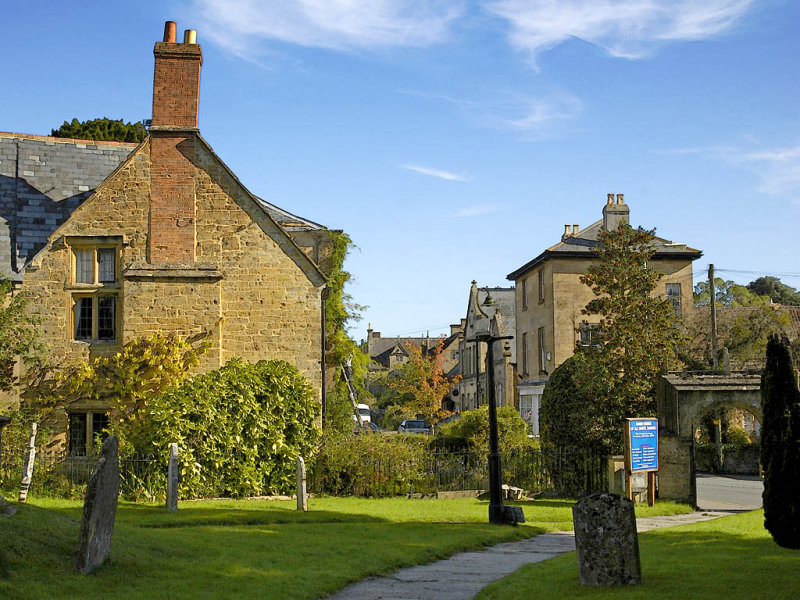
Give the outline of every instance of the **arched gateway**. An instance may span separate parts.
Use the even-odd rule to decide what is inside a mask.
[[[761,382],[760,370],[724,372],[670,372],[660,376],[657,391],[657,402],[659,425],[659,498],[696,504],[695,468],[692,449],[694,435],[701,418],[710,412],[717,413],[724,409],[741,408],[751,413],[760,423],[762,419],[760,386]]]

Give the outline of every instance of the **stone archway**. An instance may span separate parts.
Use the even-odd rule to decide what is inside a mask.
[[[760,385],[761,377],[759,370],[724,372],[671,372],[661,375],[658,382],[657,399],[659,426],[659,493],[661,498],[687,502],[696,505],[695,465],[692,449],[694,434],[702,416],[713,410],[717,411],[733,408],[740,408],[750,413],[758,420],[762,420]]]

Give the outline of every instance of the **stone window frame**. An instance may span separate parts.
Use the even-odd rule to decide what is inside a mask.
[[[540,373],[547,373],[546,364],[547,366],[546,351],[546,333],[544,327],[539,327],[537,333],[538,350],[539,358],[539,369]]]
[[[681,316],[682,308],[682,293],[681,284],[677,282],[667,282],[665,285],[665,294],[672,304],[677,314]]]
[[[538,300],[539,304],[544,303],[546,298],[545,287],[545,280],[544,267],[538,271]]]
[[[121,252],[123,245],[123,236],[71,236],[64,239],[70,254],[70,261],[67,286],[70,304],[69,317],[69,337],[74,341],[83,343],[116,345],[120,343],[121,319],[120,301],[121,297]],[[100,336],[101,302],[102,298],[113,298],[113,332],[112,337]],[[91,299],[91,334],[78,337],[78,309],[81,300]],[[91,251],[92,275],[90,282],[79,282],[78,265],[79,253]],[[114,251],[114,280],[101,281],[101,251]]]
[[[522,310],[527,310],[528,306],[527,279],[523,279],[520,281],[521,289],[521,306]]]
[[[89,456],[100,447],[95,442],[95,438],[100,435],[100,443],[108,436],[102,432],[102,423],[108,424],[108,419],[109,415],[108,411],[96,410],[79,410],[67,412],[67,421],[68,425],[67,438],[67,451],[70,456]],[[81,430],[77,432],[72,429],[80,423]],[[79,440],[75,434],[77,433],[82,433]],[[99,423],[101,430],[96,432]]]

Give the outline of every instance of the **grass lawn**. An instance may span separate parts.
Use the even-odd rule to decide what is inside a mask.
[[[294,502],[238,501],[183,502],[177,514],[166,513],[162,506],[122,503],[118,507],[111,561],[89,577],[74,574],[73,565],[82,508],[81,502],[32,498],[13,518],[0,518],[0,550],[4,550],[9,575],[0,581],[0,599],[121,598],[128,600],[169,597],[173,600],[215,598],[315,599],[325,597],[348,584],[368,576],[389,573],[401,567],[434,561],[456,552],[551,531],[571,529],[571,501],[543,500],[522,503],[528,523],[518,527],[488,525],[488,503],[472,499],[434,500],[334,498],[311,498],[309,513],[297,513]],[[641,514],[668,514],[687,511],[687,507],[662,502],[653,509],[641,506]]]
[[[484,589],[477,597],[481,600],[515,600],[526,597],[541,599],[614,599],[669,600],[702,599],[749,600],[766,599],[775,600],[800,598],[800,551],[781,548],[775,544],[763,526],[763,511],[754,511],[711,521],[643,533],[640,537],[640,551],[643,579],[642,585],[610,588],[583,587],[579,584],[576,557],[574,552],[549,561],[525,567]]]

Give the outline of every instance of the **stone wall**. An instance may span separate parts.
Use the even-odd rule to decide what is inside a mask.
[[[35,294],[30,308],[42,319],[41,332],[56,362],[73,362],[116,351],[131,338],[160,330],[187,336],[207,332],[215,344],[198,369],[202,371],[217,368],[236,355],[252,362],[262,359],[282,359],[294,365],[307,377],[321,398],[321,292],[324,279],[290,238],[263,210],[203,143],[197,144],[194,175],[196,195],[196,264],[148,264],[147,244],[150,191],[150,146],[146,142],[115,175],[105,182],[50,239],[50,243],[27,272],[23,288]],[[117,294],[117,340],[105,342],[74,341],[72,306],[75,292],[93,294],[100,290]],[[72,247],[78,241],[89,243],[94,237],[116,245],[119,253],[118,282],[102,286],[73,283]]]
[[[677,501],[696,505],[696,487],[691,442],[672,435],[667,435],[662,431],[659,435],[659,463],[658,482],[660,499]]]

